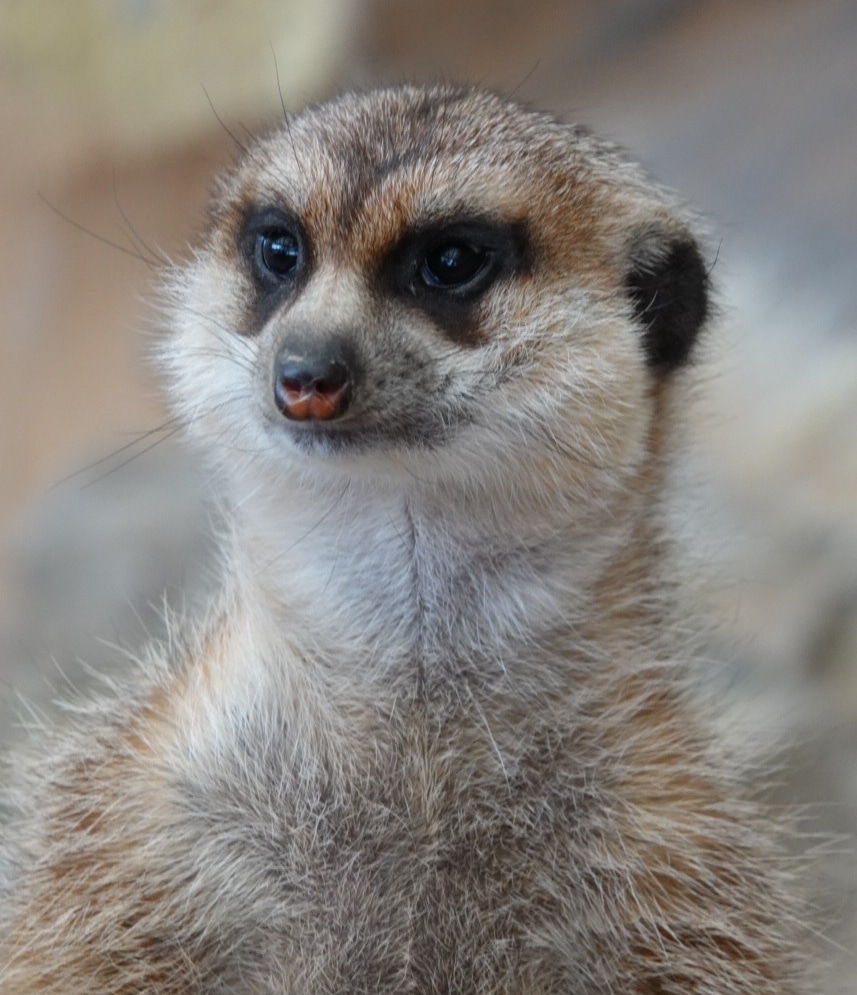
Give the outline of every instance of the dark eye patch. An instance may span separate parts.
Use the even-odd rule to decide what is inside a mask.
[[[244,334],[254,334],[262,327],[278,307],[295,294],[307,277],[311,260],[308,243],[303,227],[294,215],[277,207],[254,207],[248,209],[238,232],[238,250],[244,266],[251,276],[255,290],[250,318]]]
[[[482,218],[464,219],[459,218],[410,231],[388,254],[382,267],[386,287],[398,296],[418,307],[435,320],[448,337],[461,344],[478,344],[478,303],[483,294],[495,283],[523,271],[526,266],[526,238],[523,224]]]
[[[306,263],[305,236],[297,219],[288,213],[277,208],[254,208],[247,212],[239,233],[239,249],[255,280],[261,283],[280,284],[285,280],[294,279]]]

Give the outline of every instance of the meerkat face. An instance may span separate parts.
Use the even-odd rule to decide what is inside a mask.
[[[173,336],[166,352],[180,411],[224,458],[258,460],[276,472],[363,472],[374,476],[464,479],[471,483],[530,475],[612,481],[641,459],[652,410],[652,387],[685,361],[706,314],[706,274],[700,251],[675,205],[615,149],[582,131],[477,90],[401,88],[349,95],[288,120],[277,133],[250,147],[217,189],[208,230],[192,263],[171,279]]]

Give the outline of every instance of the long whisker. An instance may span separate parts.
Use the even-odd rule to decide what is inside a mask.
[[[112,179],[113,203],[125,226],[132,243],[143,257],[144,252],[147,259],[147,265],[153,268],[169,266],[171,261],[162,253],[151,246],[140,234],[130,219],[121,203],[118,192],[115,170]]]
[[[82,488],[87,489],[99,483],[108,477],[117,472],[178,433],[184,427],[182,423],[178,423],[159,438],[145,446],[140,450],[134,453],[116,465],[99,474],[84,484]]]
[[[155,435],[163,433],[163,437],[145,448],[143,452],[147,450],[172,435],[183,427],[183,422],[176,418],[172,418],[156,427],[139,433],[131,440],[105,455],[66,475],[51,486],[50,491],[58,488],[75,479],[88,473],[97,467],[109,462],[136,446]],[[131,460],[126,460],[120,465],[124,465]],[[129,459],[135,459],[140,452]]]
[[[231,129],[227,125],[218,112],[209,93],[204,85],[200,84],[202,91],[217,122],[243,155],[249,155],[250,153],[248,146],[241,142]]]
[[[277,57],[273,43],[269,43],[271,54],[273,59],[276,81],[277,89],[280,101],[284,121],[288,122],[288,115],[282,88]]]
[[[122,253],[138,260],[153,272],[156,268],[152,260],[143,255],[136,247],[132,248],[108,238],[88,228],[65,213],[47,199],[44,194],[39,193],[40,200],[51,210],[64,221],[73,227],[100,242]]]

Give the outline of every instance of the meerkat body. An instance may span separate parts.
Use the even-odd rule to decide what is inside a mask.
[[[3,993],[330,995],[555,995],[575,993],[784,993],[796,990],[789,909],[769,832],[687,705],[665,618],[657,507],[673,377],[707,317],[706,264],[681,209],[612,147],[581,131],[481,92],[442,87],[352,94],[302,114],[247,151],[217,189],[209,225],[193,261],[168,278],[171,335],[163,353],[178,413],[213,455],[225,503],[223,591],[200,629],[152,652],[133,684],[91,708],[35,762],[18,761],[21,788],[8,851],[12,871],[1,917]]]

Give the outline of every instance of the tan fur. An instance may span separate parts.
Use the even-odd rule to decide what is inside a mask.
[[[3,993],[338,995],[781,994],[800,991],[795,916],[775,836],[685,697],[663,573],[658,502],[670,427],[673,383],[706,316],[707,268],[684,210],[606,142],[489,94],[440,87],[374,91],[310,109],[246,151],[218,185],[208,227],[192,262],[166,279],[170,335],[163,357],[177,411],[210,454],[224,504],[223,591],[200,629],[153,650],[131,681],[17,765],[17,810],[7,851],[12,870],[1,915]],[[356,356],[352,407],[331,426],[287,421],[272,402],[272,379],[284,342],[314,343],[334,334]],[[460,240],[489,254],[481,291],[427,288],[422,268],[432,247]],[[258,260],[258,218],[270,228],[302,235],[296,274],[278,282]]]

